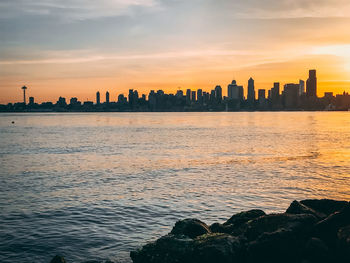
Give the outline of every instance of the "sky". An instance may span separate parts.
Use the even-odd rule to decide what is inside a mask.
[[[208,91],[220,84],[223,88],[223,95],[227,95],[227,85],[234,79],[246,89],[249,77],[254,77],[256,89],[271,89],[273,82],[294,83],[307,79],[309,69],[317,69],[318,95],[322,97],[325,90],[337,93],[350,92],[350,0],[98,0],[0,0],[0,103],[17,102],[22,100],[22,85],[28,86],[27,95],[35,97],[36,102],[57,101],[58,97],[77,97],[82,101],[95,99],[96,90],[102,93],[109,91],[114,101],[120,93],[127,94],[129,89],[136,89],[141,93],[148,94],[150,90],[162,89],[169,93],[180,89],[201,89]]]

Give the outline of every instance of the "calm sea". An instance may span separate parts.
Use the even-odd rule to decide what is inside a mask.
[[[223,221],[238,211],[254,208],[260,208],[268,212],[285,210],[293,199],[320,198],[330,198],[350,200],[350,112],[284,112],[280,113],[126,113],[58,114],[0,114],[0,262],[48,262],[56,254],[63,254],[69,262],[81,262],[85,260],[114,260],[118,262],[129,262],[129,251],[168,232],[178,219],[194,217],[210,223]]]

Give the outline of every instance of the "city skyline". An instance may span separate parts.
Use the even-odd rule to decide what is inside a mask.
[[[117,94],[117,99],[113,100],[109,91],[105,91],[105,101],[101,100],[101,91],[96,92],[95,100],[80,101],[77,97],[71,97],[69,101],[64,97],[60,96],[56,103],[49,101],[41,103],[37,103],[34,97],[29,97],[29,103],[26,102],[26,86],[22,86],[23,96],[23,101],[19,103],[9,103],[6,105],[0,104],[0,111],[6,112],[17,111],[135,111],[139,112],[156,111],[239,111],[243,110],[254,111],[259,111],[308,110],[324,110],[328,111],[335,110],[350,110],[350,94],[344,91],[343,94],[333,94],[333,92],[325,92],[323,97],[318,97],[317,92],[318,82],[316,69],[310,69],[306,81],[300,80],[296,83],[288,83],[283,85],[283,91],[280,82],[274,82],[270,90],[260,89],[256,89],[254,79],[250,77],[247,84],[247,97],[244,96],[244,85],[238,85],[236,79],[227,85],[227,94],[222,93],[224,89],[219,85],[216,85],[214,89],[208,91],[200,89],[195,90],[187,89],[185,92],[179,88],[176,93],[167,93],[163,90],[150,90],[148,94],[139,94],[138,90],[130,89],[127,95],[123,94]]]
[[[2,37],[0,44],[0,103],[22,100],[17,91],[19,86],[26,85],[31,88],[32,95],[39,101],[53,101],[60,95],[92,100],[97,89],[104,93],[108,90],[126,94],[129,89],[137,89],[142,93],[152,89],[174,93],[178,87],[196,89],[210,89],[218,83],[225,86],[234,79],[239,83],[245,83],[253,71],[256,87],[267,90],[276,79],[283,83],[293,83],[296,75],[305,80],[304,68],[318,68],[318,97],[326,91],[337,93],[350,90],[350,35],[346,33],[350,25],[350,2],[343,0],[304,1],[269,0],[264,3],[260,1],[224,1],[204,0],[200,1],[134,0],[103,0],[98,3],[88,0],[82,5],[80,1],[70,0],[60,3],[49,0],[31,1],[11,0],[0,3],[0,33]]]
[[[250,77],[245,86],[242,82],[238,85],[235,79],[226,87],[219,84],[215,85],[214,89],[218,87],[222,89],[221,94],[223,98],[227,97],[229,99],[236,99],[238,96],[251,101],[260,99],[259,91],[264,91],[265,98],[269,91],[273,92],[274,88],[276,89],[276,83],[278,86],[277,95],[280,95],[284,90],[280,89],[281,82],[278,81],[273,83],[269,89],[264,89],[256,87],[254,77]],[[303,80],[299,79],[299,83],[295,84],[295,82],[284,83],[283,87],[290,85],[298,85],[299,95],[305,93],[308,97],[312,96],[317,97],[322,97],[329,93],[334,93],[333,91],[329,90],[324,91],[322,95],[317,89],[318,83],[316,76],[316,69],[310,69],[307,80]],[[103,102],[101,95],[105,94],[105,102],[117,102],[120,95],[127,97],[129,91],[135,89],[130,89],[126,92],[122,93],[118,93],[105,89],[98,89],[97,94],[96,92],[93,98],[91,94],[85,99],[74,95],[67,98],[73,98],[82,101],[92,101],[96,104],[104,103]],[[171,95],[172,94],[176,95],[180,90],[183,94],[187,91],[194,92],[206,92],[210,93],[211,88],[204,89],[200,88],[196,89],[178,87],[174,92],[165,92],[170,89],[161,90],[163,89],[157,89]],[[29,88],[25,85],[20,88],[23,90],[22,101],[10,101],[6,103],[0,103],[0,104],[15,103],[20,103],[26,100],[26,90]],[[153,89],[140,89],[146,91],[139,94],[141,95],[146,95],[153,91],[158,91]],[[37,100],[36,98],[35,102],[39,103],[51,102],[55,100]],[[309,79],[312,74],[312,83],[309,85]],[[336,94],[348,93],[345,91]],[[68,97],[63,95],[59,95],[59,97]],[[31,98],[34,99],[34,95],[30,95]],[[191,98],[194,95],[190,94]],[[104,90],[104,92],[99,91]]]

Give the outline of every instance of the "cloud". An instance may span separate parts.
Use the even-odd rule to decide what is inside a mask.
[[[131,12],[132,8],[143,7],[151,7],[156,5],[155,0],[76,0],[59,0],[61,1],[53,0],[4,0],[0,2],[0,18],[10,18],[22,16],[33,16],[40,15],[58,17],[70,20],[81,20],[112,16],[118,16],[127,14]]]

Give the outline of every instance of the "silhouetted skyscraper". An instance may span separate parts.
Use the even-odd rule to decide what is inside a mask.
[[[249,103],[254,103],[255,99],[255,90],[254,81],[251,77],[248,81],[248,90],[247,99]]]
[[[100,103],[100,94],[99,90],[96,94],[96,104],[99,105]]]
[[[299,80],[299,96],[303,95],[305,92],[305,81],[301,80]]]
[[[191,89],[187,89],[186,92],[186,103],[189,104],[190,104],[191,100]]]
[[[285,107],[288,109],[292,109],[296,108],[298,104],[299,90],[299,84],[286,84],[284,87],[284,93],[285,103]]]
[[[191,98],[192,101],[195,102],[196,102],[196,91],[192,91]]]
[[[306,93],[307,97],[317,97],[317,85],[316,70],[309,70],[309,77],[306,83]]]
[[[231,84],[228,85],[228,99],[240,100],[241,102],[244,98],[243,97],[243,86],[238,86],[235,80],[233,80]]]
[[[197,100],[201,105],[203,102],[203,93],[202,89],[198,89],[197,92]]]
[[[258,92],[258,98],[259,100],[264,99],[266,98],[266,94],[265,89],[259,89]]]
[[[222,100],[222,89],[220,85],[217,85],[215,88],[215,97],[218,102],[221,102]]]
[[[106,93],[106,103],[109,104],[110,100],[110,95],[108,91]]]
[[[34,97],[29,97],[29,105],[33,105],[34,103]]]

